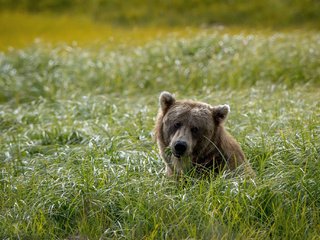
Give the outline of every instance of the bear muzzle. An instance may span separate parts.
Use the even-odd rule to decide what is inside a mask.
[[[187,143],[184,141],[178,140],[178,141],[174,143],[173,148],[173,153],[175,157],[179,158],[185,154],[188,147]]]

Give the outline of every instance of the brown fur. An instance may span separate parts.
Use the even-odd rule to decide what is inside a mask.
[[[234,170],[240,165],[244,166],[245,172],[252,175],[253,171],[245,159],[244,154],[236,140],[226,131],[223,125],[229,112],[229,105],[212,106],[206,103],[191,101],[177,101],[169,92],[162,92],[159,99],[160,107],[157,118],[155,128],[155,135],[161,156],[165,164],[167,175],[181,174],[193,168],[200,171],[213,169],[217,173],[223,170]],[[178,151],[177,144],[182,142],[185,144],[186,149],[182,154]]]

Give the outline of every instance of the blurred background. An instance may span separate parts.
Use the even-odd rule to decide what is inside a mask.
[[[264,30],[305,29],[318,30],[320,26],[320,0],[314,0],[215,0],[211,1],[207,0],[132,0],[128,1],[108,0],[95,0],[89,1],[81,0],[0,0],[0,36],[0,49],[5,50],[8,46],[15,47],[22,47],[31,43],[36,38],[52,42],[67,41],[75,41],[82,43],[110,40],[121,40],[124,34],[134,42],[143,42],[170,32],[179,32],[186,35],[185,27],[196,28],[228,27],[234,29]],[[143,32],[138,31],[143,27]]]
[[[320,1],[316,0],[263,0],[259,1],[251,0],[173,0],[132,0],[128,1],[108,0],[93,0],[91,1],[81,0],[1,0],[1,9],[25,11],[33,13],[49,12],[54,13],[69,13],[86,15],[95,21],[109,23],[116,25],[168,25],[172,26],[181,25],[205,25],[209,26],[218,24],[227,25],[269,26],[270,27],[285,27],[297,25],[300,26],[305,24],[317,27],[319,27],[320,9]]]

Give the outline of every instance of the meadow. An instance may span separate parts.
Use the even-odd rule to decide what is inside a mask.
[[[228,28],[182,29],[171,35],[169,28],[161,33],[149,27],[149,34],[140,35],[144,29],[128,32],[123,29],[115,32],[116,40],[89,44],[69,42],[69,38],[54,29],[47,34],[49,40],[55,31],[61,40],[35,42],[24,47],[14,40],[14,31],[7,32],[14,44],[9,49],[7,43],[2,42],[0,63],[0,239],[319,239],[320,231],[320,35],[316,30],[255,31]],[[232,109],[225,126],[240,143],[256,174],[256,178],[229,177],[224,174],[207,179],[186,176],[182,182],[167,178],[155,144],[151,136],[158,107],[158,96],[163,89],[175,93],[178,98],[189,98],[207,102],[213,105],[228,103]],[[101,36],[109,36],[109,30],[99,25]]]

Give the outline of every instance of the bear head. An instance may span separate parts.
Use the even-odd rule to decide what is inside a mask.
[[[168,92],[161,92],[159,99],[159,103],[160,107],[157,120],[155,132],[155,136],[157,140],[161,155],[166,164],[168,173],[170,176],[170,171],[176,171],[180,172],[199,162],[199,158],[203,157],[217,150],[214,144],[215,133],[219,131],[225,121],[231,108],[227,105],[212,106],[205,103],[186,100],[184,101],[177,101],[173,95]]]

